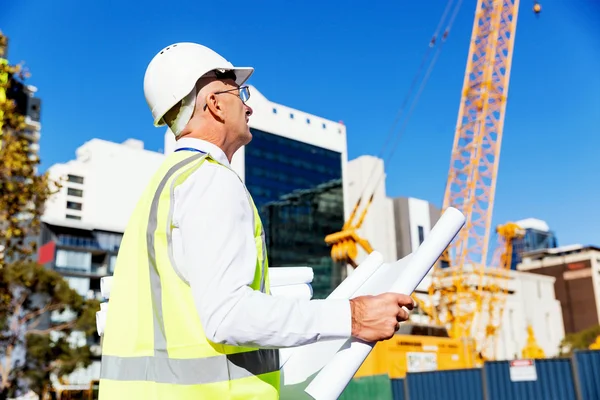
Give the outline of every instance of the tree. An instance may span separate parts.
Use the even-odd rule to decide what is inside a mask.
[[[0,360],[0,393],[13,394],[23,381],[32,389],[39,392],[44,385],[48,383],[52,374],[59,377],[72,372],[79,367],[87,367],[90,363],[90,350],[87,345],[79,346],[70,342],[70,334],[75,331],[83,332],[87,336],[95,333],[95,313],[99,308],[99,302],[95,300],[84,300],[77,292],[72,289],[59,273],[32,262],[7,264],[0,275]],[[51,312],[68,313],[66,321],[53,323],[49,317]],[[26,349],[25,358],[19,359],[16,350],[23,345]]]
[[[590,345],[595,342],[600,334],[600,325],[596,325],[589,328],[575,333],[567,334],[560,344],[560,351],[561,355],[566,356],[570,356],[574,350],[585,350],[589,349]]]
[[[36,151],[32,151],[32,137],[36,133],[30,131],[25,122],[25,117],[29,95],[25,83],[28,74],[24,73],[21,66],[11,66],[2,56],[5,52],[2,47],[6,45],[6,39],[0,32],[0,158],[2,162],[0,166],[0,269],[4,267],[9,260],[28,258],[37,250],[35,238],[39,232],[40,220],[46,200],[56,191],[60,189],[60,182],[50,182],[47,174],[38,175],[36,171],[40,161]]]
[[[6,58],[6,37],[0,33],[0,160],[0,266],[0,398],[13,393],[24,383],[38,390],[48,381],[51,374],[61,376],[90,363],[90,351],[87,346],[77,347],[70,343],[72,331],[81,331],[87,334],[93,333],[95,326],[95,312],[99,307],[98,301],[86,301],[74,291],[60,275],[33,262],[40,225],[45,203],[54,192],[60,189],[60,183],[49,181],[47,174],[37,175],[37,168],[41,161],[32,147],[37,132],[25,120],[31,96],[25,83],[26,75],[20,66],[10,66]],[[70,312],[70,319],[57,324],[51,323],[50,312]]]

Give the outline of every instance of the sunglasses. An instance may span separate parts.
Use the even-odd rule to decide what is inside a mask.
[[[243,103],[247,103],[245,102],[250,98],[250,94],[249,87],[247,86],[242,86],[237,88],[228,90],[215,92],[214,94],[220,94],[227,93],[236,94],[232,92],[238,92],[236,95],[240,98]],[[207,106],[205,103],[204,110],[206,110]]]

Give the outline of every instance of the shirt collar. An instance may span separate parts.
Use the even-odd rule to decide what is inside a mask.
[[[207,153],[218,162],[230,168],[230,163],[222,149],[221,149],[216,145],[207,141],[201,139],[195,138],[189,138],[185,137],[176,141],[176,149],[190,147],[201,151]]]

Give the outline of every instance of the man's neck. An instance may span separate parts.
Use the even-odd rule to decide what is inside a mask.
[[[235,144],[229,143],[225,140],[226,136],[224,134],[220,135],[212,134],[203,134],[199,133],[189,132],[181,135],[178,139],[189,138],[193,138],[202,140],[212,144],[220,148],[226,157],[230,164],[231,163],[234,153],[241,147]]]

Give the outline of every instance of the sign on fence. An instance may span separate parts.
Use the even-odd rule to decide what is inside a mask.
[[[524,359],[526,360],[514,360],[509,363],[510,378],[512,382],[533,381],[537,381],[537,372],[534,360]]]

